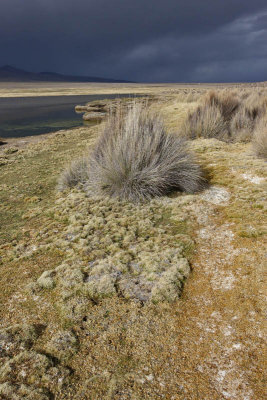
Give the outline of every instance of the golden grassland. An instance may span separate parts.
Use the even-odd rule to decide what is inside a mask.
[[[264,399],[263,369],[264,355],[264,287],[263,272],[266,256],[266,161],[256,156],[250,142],[227,143],[213,138],[192,140],[189,145],[210,175],[210,187],[201,193],[166,196],[145,205],[131,205],[99,198],[91,199],[77,189],[61,194],[56,193],[56,183],[65,165],[90,149],[98,137],[102,125],[58,132],[20,144],[21,140],[16,138],[0,148],[1,180],[0,185],[1,224],[0,295],[2,362],[0,369],[0,398],[13,400],[23,398],[42,399],[154,399]],[[189,276],[181,288],[181,297],[170,303],[159,298],[151,302],[138,298],[141,278],[138,270],[135,276],[137,283],[133,288],[129,276],[120,288],[112,278],[115,271],[104,277],[102,265],[88,267],[89,263],[108,249],[111,265],[123,265],[128,256],[138,264],[140,253],[145,261],[143,279],[153,281],[156,265],[160,265],[169,255],[176,266],[182,258],[190,264]],[[162,113],[166,127],[173,132],[179,131],[187,119],[187,115],[201,104],[200,96],[206,87],[179,89],[174,86],[160,85],[152,89],[157,98],[151,107]],[[101,277],[102,286],[93,285],[94,276]],[[246,88],[256,92],[262,88]],[[118,84],[113,90],[122,91]]]
[[[151,94],[180,93],[181,89],[188,89],[188,88],[197,90],[200,88],[204,89],[209,88],[235,88],[266,87],[266,82],[258,83],[234,84],[236,83],[226,84],[200,84],[194,83],[190,84],[182,83],[173,84],[155,83],[148,84],[144,83],[74,83],[64,82],[60,83],[54,82],[27,82],[23,83],[17,82],[0,82],[0,97],[17,97],[40,96],[76,95],[110,94],[122,94],[126,93],[137,94]]]

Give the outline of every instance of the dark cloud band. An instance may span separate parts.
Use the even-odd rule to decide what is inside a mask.
[[[50,70],[72,74],[95,75],[146,81],[225,81],[248,80],[267,80],[266,76],[267,56],[266,52],[267,26],[267,9],[265,0],[250,1],[246,0],[117,0],[1,0],[0,9],[0,44],[1,64],[9,64],[35,71]]]

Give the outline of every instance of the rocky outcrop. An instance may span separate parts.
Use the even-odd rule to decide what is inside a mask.
[[[99,122],[103,120],[112,106],[112,100],[96,100],[98,101],[93,101],[88,103],[85,105],[77,105],[75,108],[76,113],[84,113],[83,118],[84,122],[85,121]]]
[[[99,122],[103,120],[106,116],[106,113],[100,112],[86,112],[83,116],[83,120],[86,121]]]
[[[99,122],[103,120],[107,115],[107,114],[111,112],[117,108],[118,104],[122,105],[126,107],[135,100],[132,98],[123,98],[118,99],[97,100],[90,102],[85,105],[77,105],[75,108],[76,113],[83,113],[83,121]],[[151,100],[147,98],[147,103]]]

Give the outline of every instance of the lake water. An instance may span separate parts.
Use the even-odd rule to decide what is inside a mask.
[[[63,129],[69,129],[74,127],[83,126],[82,114],[77,114],[74,109],[76,105],[83,105],[90,101],[102,99],[124,97],[132,97],[128,94],[122,95],[87,95],[65,96],[22,97],[12,98],[0,98],[0,137],[5,138],[23,137],[27,136],[36,135],[52,132]]]

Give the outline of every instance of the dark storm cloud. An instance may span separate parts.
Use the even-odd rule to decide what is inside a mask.
[[[85,0],[0,0],[0,64],[10,64],[33,71],[50,70],[59,72],[112,77],[146,81],[225,81],[248,80],[267,80],[267,49],[267,11],[266,0]]]

